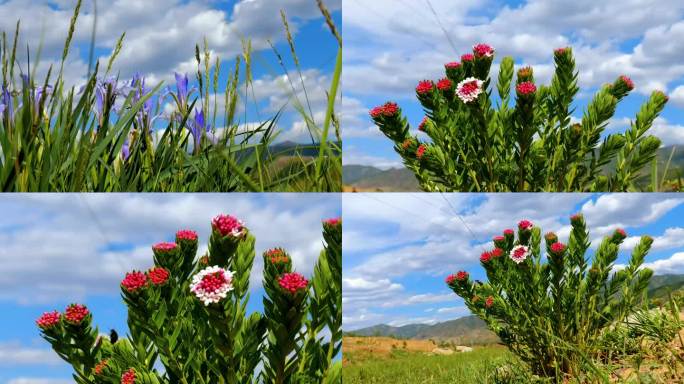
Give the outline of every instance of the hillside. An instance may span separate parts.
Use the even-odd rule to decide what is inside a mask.
[[[420,191],[419,185],[412,172],[404,168],[393,168],[386,170],[379,169],[371,166],[355,165],[345,165],[343,168],[343,182],[348,190],[368,191],[403,192]]]
[[[431,325],[425,324],[410,324],[398,327],[381,324],[348,332],[349,336],[374,336],[391,337],[399,339],[415,339],[447,341],[452,341],[457,344],[464,345],[492,344],[498,342],[498,337],[486,328],[485,323],[473,315]],[[668,292],[673,292],[684,288],[684,274],[653,275],[648,288],[648,298],[653,299],[667,299]]]
[[[420,188],[412,172],[404,168],[394,168],[383,170],[372,166],[354,165],[344,165],[343,170],[343,181],[347,191],[356,191],[360,192],[371,191],[396,192],[405,192],[420,191]],[[662,147],[657,153],[659,181],[661,179],[669,158],[672,156],[668,170],[667,178],[674,181],[680,177],[684,178],[684,145]],[[638,186],[645,189],[650,185],[651,175],[651,166],[646,166],[637,181]],[[613,167],[614,163],[609,165],[609,168]]]
[[[411,324],[399,327],[394,327],[383,324],[356,330],[349,332],[349,335],[362,336],[387,336],[402,339],[430,339],[444,341],[451,341],[461,345],[484,344],[490,344],[498,342],[498,337],[493,333],[487,329],[484,322],[475,316],[467,316],[461,318],[431,325],[425,324]]]

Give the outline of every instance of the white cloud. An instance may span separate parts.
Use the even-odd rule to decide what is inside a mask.
[[[643,267],[652,269],[655,274],[677,274],[684,273],[684,252],[677,252],[670,257],[666,259],[662,259],[651,262],[644,263]]]
[[[3,200],[3,219],[0,223],[0,240],[3,244],[0,254],[0,268],[3,272],[0,282],[0,297],[25,303],[45,302],[60,299],[79,300],[90,294],[113,293],[118,292],[118,284],[124,273],[132,269],[145,269],[152,265],[151,245],[159,241],[171,240],[177,229],[188,228],[198,231],[201,240],[200,253],[206,245],[210,231],[210,219],[219,213],[229,213],[243,219],[257,240],[256,247],[257,256],[252,273],[252,288],[260,286],[262,262],[259,255],[268,248],[282,246],[291,253],[296,269],[309,276],[322,248],[320,220],[339,211],[339,198],[334,195],[291,196],[286,194],[275,194],[263,199],[245,194],[223,195],[219,194],[113,195],[19,195]],[[124,246],[131,243],[132,250]],[[32,282],[28,287],[26,281]]]
[[[18,377],[8,381],[7,384],[73,384],[73,381],[69,380],[56,379],[42,378]]]
[[[0,366],[35,365],[55,365],[60,363],[61,361],[55,353],[51,349],[41,348],[33,348],[24,346],[18,343],[0,343]]]
[[[672,103],[680,107],[684,107],[684,85],[679,85],[681,86],[676,87],[670,94],[669,96]]]

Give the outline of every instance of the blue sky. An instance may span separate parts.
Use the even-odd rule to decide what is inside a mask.
[[[470,52],[474,44],[485,42],[497,49],[492,74],[498,74],[498,62],[502,56],[513,56],[517,66],[532,65],[538,83],[548,84],[551,79],[553,48],[572,46],[576,56],[581,92],[576,100],[574,117],[580,119],[584,108],[599,86],[625,74],[634,80],[636,88],[620,105],[608,129],[613,132],[624,130],[650,92],[657,89],[666,92],[672,99],[650,133],[662,138],[664,144],[684,144],[684,3],[677,0],[606,1],[580,0],[573,1],[551,0],[508,1],[504,0],[430,0],[437,16],[431,12],[427,1],[381,0],[370,3],[359,0],[344,0],[343,15],[345,46],[343,83],[343,112],[344,164],[365,164],[384,168],[401,166],[400,157],[394,153],[391,142],[374,126],[368,115],[368,109],[390,100],[398,102],[407,116],[415,133],[424,113],[415,97],[415,86],[419,80],[444,78],[443,63],[459,60],[461,54]],[[419,137],[424,140],[428,138],[421,133]]]
[[[281,21],[280,10],[284,10],[289,18],[313,115],[317,124],[322,121],[327,100],[325,91],[329,88],[338,45],[325,23],[315,2],[308,0],[284,0],[275,2],[268,0],[117,0],[98,2],[95,54],[100,61],[101,68],[105,68],[116,41],[122,33],[126,32],[123,48],[115,63],[112,71],[126,81],[136,72],[146,75],[148,87],[162,81],[175,87],[173,72],[188,73],[192,80],[197,70],[195,57],[195,44],[201,44],[206,37],[212,54],[211,63],[219,56],[222,69],[218,83],[225,85],[228,75],[232,74],[235,56],[242,53],[241,40],[249,38],[255,51],[253,61],[254,94],[240,101],[240,124],[251,127],[275,115],[284,105],[288,104],[279,126],[284,132],[279,139],[307,142],[309,136],[302,119],[289,102],[294,93],[268,41],[272,42],[280,53],[295,85],[297,97],[304,103],[304,96]],[[12,37],[18,19],[22,20],[20,47],[29,45],[32,52],[32,63],[36,61],[35,55],[41,40],[43,47],[38,73],[45,74],[50,64],[59,64],[69,22],[76,0],[0,0],[0,14],[12,16],[0,18],[0,31],[5,31]],[[65,80],[68,85],[83,84],[88,68],[88,54],[93,25],[93,1],[85,0],[74,37],[74,43],[65,70]],[[341,0],[328,0],[324,3],[330,8],[335,23],[341,28]],[[219,90],[218,109],[223,111],[223,85]],[[20,50],[19,62],[26,68],[25,50]],[[222,119],[218,119],[214,126],[222,127]],[[165,103],[166,112],[170,112],[171,104]]]
[[[26,194],[4,196],[0,201],[0,244],[0,311],[3,315],[0,321],[0,383],[15,384],[51,384],[72,383],[69,366],[60,360],[39,336],[35,321],[40,314],[53,309],[62,310],[71,302],[83,302],[93,311],[95,324],[106,334],[112,327],[125,334],[126,309],[119,296],[119,282],[130,269],[144,270],[152,265],[152,245],[160,241],[173,241],[176,229],[196,229],[200,239],[199,255],[205,252],[212,218],[219,213],[228,213],[242,219],[255,237],[257,255],[272,247],[281,246],[290,252],[297,271],[309,277],[322,248],[321,219],[341,216],[341,200],[338,194],[87,194]],[[252,273],[250,311],[262,311],[261,258],[257,257]]]
[[[650,235],[655,239],[645,265],[659,274],[684,272],[684,197],[677,194],[475,194],[405,193],[383,194],[362,193],[358,194],[342,194],[345,225],[343,244],[343,279],[344,329],[351,330],[382,323],[398,326],[411,323],[432,323],[446,321],[470,314],[461,299],[449,290],[443,282],[446,276],[459,270],[467,270],[474,279],[486,279],[478,260],[483,249],[492,249],[491,238],[507,228],[515,228],[518,221],[528,218],[544,232],[555,231],[566,244],[570,231],[569,216],[578,212],[583,212],[593,241],[611,233],[617,228],[624,228],[628,234],[616,264],[625,263],[641,235]]]

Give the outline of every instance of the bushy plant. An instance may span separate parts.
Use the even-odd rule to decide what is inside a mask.
[[[43,80],[36,77],[36,62],[20,64],[17,53],[20,30],[19,21],[12,41],[3,31],[0,43],[0,60],[2,71],[0,90],[0,191],[23,192],[115,192],[298,191],[341,191],[341,161],[339,139],[332,140],[331,127],[341,71],[341,49],[331,85],[328,108],[322,125],[317,125],[310,109],[303,108],[297,97],[294,85],[291,90],[296,110],[302,117],[310,134],[312,143],[280,149],[273,144],[277,136],[280,112],[248,127],[238,112],[243,101],[245,110],[249,107],[246,95],[253,92],[251,42],[243,41],[243,53],[238,56],[224,86],[218,83],[222,60],[212,54],[205,41],[204,46],[187,47],[189,53],[195,48],[197,87],[190,87],[188,75],[176,73],[174,85],[149,84],[144,75],[136,74],[130,81],[121,79],[111,71],[123,45],[125,33],[118,41],[106,66],[94,63],[83,88],[68,88],[64,81],[63,68],[69,55],[82,1],[77,0],[59,68],[50,68]],[[291,35],[287,29],[294,59],[299,67]],[[225,100],[222,106],[217,103],[221,95]],[[283,12],[284,26],[288,28],[287,20]],[[327,12],[321,1],[321,10]]]
[[[395,150],[402,158],[406,167],[414,172],[422,188],[427,191],[623,191],[635,189],[634,182],[643,167],[653,160],[661,143],[657,137],[646,135],[668,99],[660,90],[653,92],[637,114],[635,119],[624,133],[603,134],[618,104],[635,86],[627,76],[621,76],[612,83],[602,86],[589,103],[579,124],[570,121],[574,110],[572,103],[579,90],[572,48],[561,48],[554,51],[555,72],[549,86],[536,85],[532,67],[519,68],[515,81],[515,104],[511,106],[514,59],[505,56],[501,61],[496,87],[498,94],[497,108],[493,107],[490,70],[494,57],[494,49],[486,44],[477,44],[471,54],[462,55],[461,61],[445,64],[446,77],[436,83],[429,80],[421,81],[416,88],[416,94],[427,115],[417,128],[431,139],[426,141],[410,134],[408,122],[395,102],[389,102],[371,110],[370,115],[379,128],[394,144]]]
[[[263,253],[264,313],[255,312],[247,316],[250,276],[255,256],[254,249],[255,239],[242,223],[232,216],[220,215],[213,219],[207,254],[197,259],[198,239],[195,231],[183,230],[176,233],[176,242],[156,244],[153,248],[154,267],[146,272],[134,271],[127,274],[121,283],[121,293],[128,310],[128,336],[121,339],[102,337],[92,323],[92,317],[85,305],[71,304],[62,315],[56,311],[45,313],[36,321],[42,335],[60,357],[72,365],[76,383],[193,383],[338,383],[341,379],[341,362],[333,360],[340,354],[341,345],[341,219],[331,219],[323,222],[323,235],[326,245],[317,262],[311,281],[294,271],[291,258],[285,250],[278,248]]]
[[[455,293],[463,298],[467,307],[476,315],[485,321],[489,329],[496,333],[507,347],[525,362],[536,375],[561,379],[566,375],[578,375],[600,351],[602,333],[625,320],[640,302],[653,272],[641,266],[653,240],[647,236],[642,237],[625,268],[614,272],[614,263],[626,234],[621,228],[603,238],[592,257],[587,257],[586,253],[590,246],[589,233],[582,215],[571,216],[572,229],[567,245],[560,242],[556,234],[550,232],[542,237],[540,228],[525,219],[518,224],[517,238],[511,228],[493,239],[495,248],[482,254],[480,259],[487,276],[487,282],[472,281],[467,272],[461,271],[448,277],[446,282]]]

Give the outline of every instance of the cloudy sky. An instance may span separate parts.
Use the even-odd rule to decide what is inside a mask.
[[[469,314],[461,299],[446,287],[444,280],[447,275],[462,269],[468,271],[474,279],[486,279],[478,260],[481,252],[492,247],[490,239],[507,228],[514,228],[520,219],[529,219],[544,232],[555,231],[566,244],[570,231],[569,216],[580,211],[584,214],[592,239],[599,239],[620,227],[625,229],[629,236],[622,248],[617,263],[625,263],[642,234],[654,237],[653,247],[646,259],[646,266],[653,269],[656,274],[684,273],[684,197],[677,194],[606,194],[602,195],[580,194],[431,194],[411,193],[393,194],[365,194],[343,194],[343,205],[345,225],[343,242],[343,279],[344,329],[351,330],[382,323],[398,326],[410,323],[430,323],[446,321]]]
[[[344,36],[345,40],[343,107],[344,163],[374,165],[380,167],[401,166],[400,159],[394,152],[390,141],[383,136],[368,117],[368,109],[389,100],[397,101],[407,114],[414,130],[424,115],[413,91],[418,80],[443,78],[443,63],[459,60],[461,54],[470,52],[473,45],[480,42],[490,43],[496,50],[495,64],[504,56],[514,56],[517,66],[533,65],[537,81],[548,84],[552,73],[552,51],[557,47],[572,46],[576,55],[581,91],[574,117],[580,118],[584,107],[600,85],[612,81],[621,74],[629,75],[635,81],[636,91],[620,104],[610,129],[614,131],[624,130],[650,92],[656,89],[665,91],[672,99],[652,131],[667,144],[684,144],[684,2],[677,0],[526,0],[378,0],[371,2],[360,0],[344,0],[343,5]]]
[[[255,237],[257,255],[272,247],[282,246],[291,253],[296,270],[309,277],[322,247],[321,220],[341,215],[341,202],[338,194],[166,194],[162,195],[146,194],[87,195],[71,194],[36,194],[32,195],[4,195],[0,202],[0,302],[0,384],[52,384],[71,383],[70,367],[59,359],[40,337],[34,321],[41,313],[54,309],[63,310],[70,302],[84,302],[94,314],[94,322],[104,333],[114,328],[125,334],[126,309],[120,298],[119,283],[126,272],[132,269],[146,270],[152,263],[151,245],[160,241],[173,241],[176,230],[185,228],[197,230],[200,240],[200,254],[205,252],[212,218],[220,213],[230,213],[242,219]],[[248,311],[262,310],[261,258],[257,257],[252,274],[252,294]]]
[[[338,44],[327,27],[315,2],[311,0],[105,0],[98,3],[95,55],[104,69],[118,37],[127,32],[123,47],[113,69],[123,79],[129,79],[137,72],[147,75],[147,85],[163,81],[167,84],[173,84],[173,72],[188,73],[192,79],[197,70],[194,45],[206,39],[212,54],[212,64],[217,56],[222,60],[220,83],[225,85],[228,74],[232,73],[235,56],[242,53],[242,39],[251,39],[253,48],[254,94],[250,91],[247,116],[241,113],[240,123],[255,123],[271,117],[287,103],[293,93],[269,41],[273,43],[282,56],[301,101],[305,103],[301,85],[286,40],[280,14],[281,8],[288,15],[302,69],[305,85],[311,104],[311,113],[321,122]],[[22,21],[19,48],[29,46],[32,53],[31,62],[35,62],[39,44],[44,44],[38,73],[46,73],[49,66],[60,61],[69,23],[76,0],[0,0],[0,30],[13,37],[17,19]],[[84,0],[81,15],[77,24],[72,52],[65,68],[66,84],[82,84],[88,69],[88,57],[94,18],[93,0]],[[281,140],[307,141],[308,135],[302,121],[290,104],[279,125],[286,131]],[[337,24],[341,25],[341,0],[325,0],[325,4],[329,7]],[[19,62],[26,68],[25,48],[20,50]],[[223,100],[223,91],[219,90],[219,106]]]

